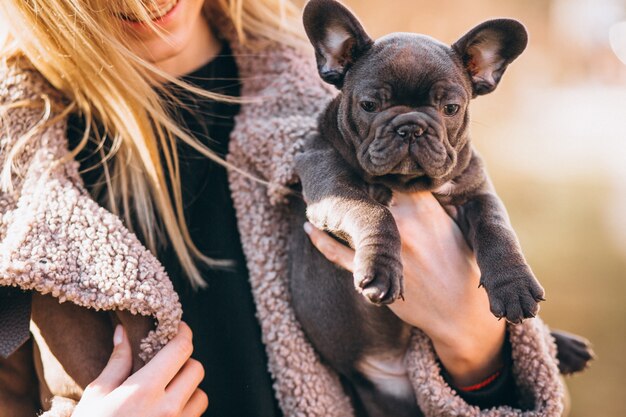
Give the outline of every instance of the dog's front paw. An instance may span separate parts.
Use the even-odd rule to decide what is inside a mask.
[[[355,288],[365,296],[371,303],[379,305],[392,303],[397,299],[402,296],[403,286],[402,264],[400,260],[383,256],[374,256],[369,260],[362,262],[355,261],[356,265],[354,276]]]
[[[520,274],[505,276],[491,277],[483,275],[481,279],[481,285],[485,287],[489,299],[491,312],[498,318],[504,318],[511,323],[518,324],[527,318],[535,317],[539,310],[539,302],[544,300],[544,290],[529,270]]]

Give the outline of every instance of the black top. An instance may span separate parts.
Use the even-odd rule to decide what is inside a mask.
[[[204,254],[217,259],[232,259],[236,265],[231,272],[203,269],[203,276],[209,286],[205,289],[192,290],[171,246],[159,249],[157,256],[167,271],[179,295],[183,310],[183,318],[194,333],[194,357],[204,365],[206,376],[200,387],[208,394],[210,405],[203,417],[282,417],[276,401],[267,367],[267,360],[253,301],[225,169],[221,166],[209,160],[181,141],[178,146],[182,194],[186,219],[192,239]],[[173,110],[181,126],[221,156],[225,156],[238,105],[215,102],[193,96],[171,86],[171,92],[186,105]],[[201,68],[183,77],[184,80],[206,90],[239,97],[238,70],[229,48],[225,45],[219,55]],[[512,379],[508,363],[505,370],[495,383],[483,390],[469,394],[461,394],[468,402],[484,407],[515,403]],[[87,188],[92,191],[102,172],[102,168],[93,168],[100,159],[95,152],[95,141],[90,141],[77,157],[81,164],[81,175]],[[84,125],[80,117],[72,116],[69,121],[68,136],[71,149],[77,145],[84,131]]]

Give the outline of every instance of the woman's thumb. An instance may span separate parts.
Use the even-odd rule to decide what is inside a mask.
[[[85,394],[97,393],[101,395],[106,395],[118,387],[127,379],[131,372],[132,368],[132,351],[130,343],[122,325],[117,325],[115,330],[113,339],[114,347],[111,355],[107,364],[101,373],[87,388]]]

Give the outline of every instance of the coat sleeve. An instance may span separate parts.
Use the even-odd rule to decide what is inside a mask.
[[[149,359],[176,334],[182,311],[172,284],[160,263],[123,224],[119,218],[98,205],[83,187],[76,162],[68,157],[65,119],[61,117],[55,107],[62,108],[63,100],[37,71],[0,62],[0,169],[7,168],[7,156],[19,141],[24,141],[11,166],[13,188],[0,188],[0,285],[9,285],[50,295],[62,302],[68,301],[80,306],[98,310],[127,311],[133,314],[151,317],[157,326],[141,342],[140,355],[143,360]],[[68,402],[58,398],[54,405],[59,410],[72,408]],[[47,123],[41,123],[48,103],[50,111]]]
[[[529,319],[518,325],[508,325],[508,334],[511,351],[510,371],[515,385],[515,406],[507,405],[484,409],[469,404],[444,380],[440,364],[436,357],[432,344],[424,333],[415,328],[410,350],[407,356],[407,365],[419,406],[427,417],[461,416],[476,417],[556,417],[562,415],[565,401],[565,389],[558,369],[556,355],[556,346],[547,326],[539,318]]]

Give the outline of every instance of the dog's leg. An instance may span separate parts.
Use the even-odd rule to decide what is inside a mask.
[[[555,341],[557,348],[557,358],[559,362],[559,369],[562,374],[567,375],[582,371],[587,367],[589,362],[596,356],[591,348],[589,341],[579,336],[566,332],[558,330],[552,330],[551,334]]]
[[[318,145],[308,149],[296,158],[296,169],[301,179],[303,192],[307,205],[307,218],[317,227],[330,232],[346,240],[355,249],[354,272],[355,288],[374,304],[387,304],[397,299],[402,294],[402,264],[400,254],[400,236],[395,222],[388,208],[377,202],[369,195],[367,185],[359,178],[345,167],[345,162],[333,148]]]
[[[409,344],[411,329],[387,308],[373,305],[355,291],[350,273],[329,262],[313,245],[302,229],[302,224],[306,220],[304,202],[294,197],[290,206],[291,217],[290,250],[290,287],[292,303],[298,320],[310,341],[324,361],[343,376],[346,389],[353,398],[358,417],[371,417],[381,415],[405,415],[400,413],[382,414],[369,413],[373,407],[380,407],[384,410],[403,410],[406,406],[406,398],[413,395],[404,364],[403,359]],[[409,404],[415,405],[414,399]],[[361,387],[357,393],[356,386]],[[360,395],[365,396],[361,402]]]
[[[466,227],[466,237],[476,253],[478,263],[481,273],[480,284],[485,287],[489,298],[491,311],[496,317],[503,317],[513,323],[519,323],[525,318],[534,317],[539,310],[538,302],[544,299],[544,290],[534,276],[523,255],[515,233],[510,224],[505,208],[486,179],[486,185],[475,195],[471,197],[461,206],[459,213],[463,216]]]

